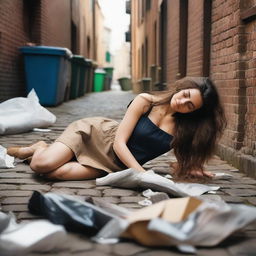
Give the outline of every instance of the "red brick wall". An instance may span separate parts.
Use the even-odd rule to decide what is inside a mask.
[[[245,47],[244,47],[246,51],[243,54],[243,58],[245,61],[245,68],[246,66],[245,74],[246,96],[246,110],[244,128],[245,134],[244,138],[242,151],[243,153],[252,155],[256,158],[256,29],[255,31],[256,24],[256,20],[245,23],[245,34],[246,36],[244,41],[246,41]],[[256,1],[254,1],[254,6],[256,3]]]
[[[244,70],[244,63],[241,58],[242,42],[244,35],[242,26],[240,26],[240,17],[239,13],[240,11],[238,1],[234,0],[229,1],[215,0],[212,7],[212,40],[211,63],[211,75],[218,87],[226,110],[228,121],[228,127],[222,141],[225,145],[236,149],[240,149],[242,145],[244,130],[245,95]]]
[[[179,15],[180,1],[178,0],[174,0],[172,1],[168,1],[168,22],[167,43],[168,41],[167,48],[167,77],[168,85],[170,85],[176,80],[176,76],[179,71],[179,44],[180,36],[179,31],[180,19]]]
[[[42,9],[41,18],[42,22],[41,31],[41,44],[55,46],[71,48],[71,15],[70,0],[42,0]]]
[[[202,76],[203,62],[203,27],[204,1],[202,0],[195,0],[191,1],[188,1],[188,33],[187,56],[187,76]]]
[[[0,101],[9,98],[17,96],[24,95],[24,82],[22,64],[21,66],[22,60],[18,48],[19,47],[29,40],[29,36],[24,26],[23,17],[23,1],[17,0],[0,0],[0,15],[1,19],[0,24]]]
[[[256,177],[256,173],[255,169],[256,165],[256,93],[256,63],[255,59],[256,41],[256,34],[255,30],[256,22],[255,18],[245,20],[243,17],[244,12],[256,4],[255,0],[242,1],[236,0],[225,1],[221,0],[214,0],[212,4],[212,35],[211,50],[211,75],[218,87],[225,107],[228,121],[228,126],[224,135],[221,141],[220,148],[221,155],[250,176]]]

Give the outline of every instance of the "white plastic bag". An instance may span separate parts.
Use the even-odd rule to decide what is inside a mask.
[[[0,211],[0,255],[4,256],[19,255],[27,255],[27,253],[32,251],[43,252],[48,252],[54,249],[56,249],[64,243],[66,242],[67,237],[66,232],[63,226],[53,224],[47,220],[40,220],[34,221],[27,223],[16,223],[15,215],[11,214],[6,214]]]
[[[53,124],[56,120],[56,116],[40,105],[39,100],[33,88],[28,95],[27,98],[23,97],[17,97],[6,101],[0,104],[0,135],[7,134],[15,134],[19,133],[26,132],[35,128],[44,128],[49,126]]]

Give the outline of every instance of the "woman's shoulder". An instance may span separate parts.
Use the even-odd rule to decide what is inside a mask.
[[[145,101],[145,103],[147,103],[151,104],[156,102],[160,100],[161,98],[160,96],[151,94],[149,93],[141,93],[139,94],[138,94],[136,98],[139,97],[137,98],[141,98],[140,99]]]

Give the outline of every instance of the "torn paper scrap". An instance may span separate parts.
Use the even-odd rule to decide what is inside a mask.
[[[147,189],[149,188],[156,191],[163,192],[176,197],[193,196],[198,196],[209,191],[213,190],[217,190],[220,188],[217,186],[210,186],[202,184],[192,183],[176,183],[153,172],[155,171],[140,172],[134,169],[130,168],[119,172],[111,173],[104,177],[96,179],[96,185],[101,185],[99,186],[107,185],[124,188],[143,188]]]
[[[4,148],[4,147],[0,145],[0,168],[12,168],[16,167],[14,165],[14,157],[8,155],[7,152],[6,148]]]

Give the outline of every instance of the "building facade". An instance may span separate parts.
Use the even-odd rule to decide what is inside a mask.
[[[227,114],[228,125],[224,135],[218,146],[218,152],[220,156],[249,175],[256,177],[256,73],[255,54],[256,46],[256,0],[245,1],[241,0],[146,0],[137,1],[131,0],[131,19],[132,29],[131,33],[132,59],[132,79],[134,91],[138,92],[148,89],[160,89],[160,85],[172,86],[173,82],[180,78],[187,76],[210,76],[218,88]]]

